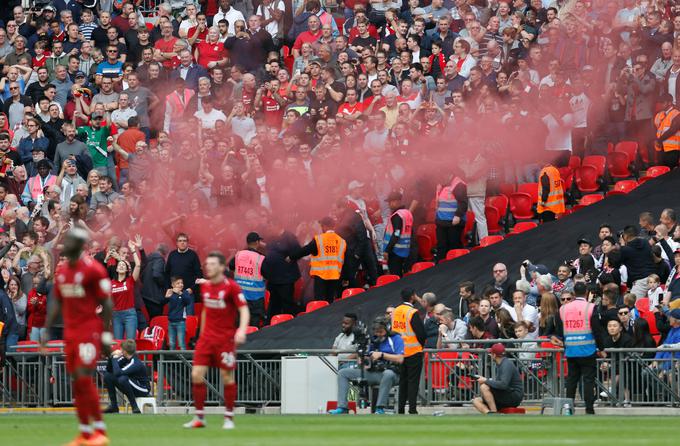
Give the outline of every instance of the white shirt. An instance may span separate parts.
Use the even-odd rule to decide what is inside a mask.
[[[590,101],[588,97],[583,93],[571,97],[570,101],[570,105],[573,113],[574,119],[574,128],[586,128],[587,124],[587,116],[589,109],[590,105]]]
[[[230,7],[229,11],[225,13],[220,8],[213,18],[213,23],[218,24],[220,20],[224,19],[228,21],[228,34],[232,37],[235,33],[235,29],[234,25],[237,20],[243,20],[245,23],[245,19],[242,13],[234,8],[235,7]]]
[[[194,113],[194,117],[195,117],[201,122],[201,126],[203,129],[214,130],[216,121],[221,120],[226,123],[227,119],[223,112],[219,110],[213,108],[210,113],[206,113],[205,110],[200,110]]]
[[[529,334],[529,338],[535,338],[538,336],[539,324],[539,315],[537,310],[533,305],[525,304],[522,311],[522,319],[528,323],[532,323],[534,327],[534,331]],[[510,314],[514,321],[518,321],[519,319],[514,307],[513,307]]]
[[[277,10],[285,13],[286,9],[285,4],[282,0],[274,0],[267,8],[263,3],[258,6],[256,14],[261,16],[265,20],[272,18],[272,16],[269,10]],[[278,33],[279,29],[279,23],[275,20],[274,20],[268,24],[267,24],[265,28],[272,37],[276,37]]]
[[[548,134],[545,141],[545,150],[567,150],[571,151],[572,149],[571,130],[573,126],[573,114],[566,114],[561,117],[559,121],[550,113],[542,118],[548,129]]]
[[[669,94],[673,95],[674,102],[678,102],[676,100],[676,83],[677,77],[680,72],[680,71],[674,71],[672,67],[671,67],[669,71],[668,90]]]
[[[354,340],[354,336],[353,332],[348,335],[344,333],[340,333],[335,339],[333,345],[333,350],[352,350],[355,348],[353,344]],[[344,353],[342,354],[338,354],[338,361],[349,361],[351,354]]]

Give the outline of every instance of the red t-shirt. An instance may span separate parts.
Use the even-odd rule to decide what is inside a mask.
[[[312,43],[318,40],[321,35],[321,30],[319,30],[314,34],[309,31],[305,31],[298,35],[293,45],[293,49],[300,50],[303,43]]]
[[[208,29],[207,28],[198,34],[198,38],[196,40],[194,44],[194,46],[200,43],[205,41],[208,33]],[[197,31],[198,28],[199,27],[195,26],[190,28],[189,29],[187,33],[187,39],[192,38]]]
[[[338,114],[343,114],[352,115],[363,112],[363,104],[359,102],[353,105],[353,106],[346,102],[338,109]]]
[[[39,328],[45,328],[47,307],[47,296],[45,295],[38,294],[36,289],[34,287],[28,294],[27,298],[28,300],[28,327],[30,328],[34,327]],[[31,303],[35,299],[36,303]]]
[[[196,45],[198,52],[198,59],[197,63],[205,68],[208,68],[208,63],[213,62],[219,61],[227,57],[227,52],[222,43],[210,43],[203,41]]]
[[[202,297],[205,314],[205,323],[202,329],[200,337],[203,342],[232,342],[237,326],[238,309],[247,305],[246,301],[238,284],[231,279],[225,278],[224,280],[216,284],[209,282],[201,284],[200,291]]]
[[[62,308],[64,327],[64,340],[78,340],[82,338],[90,339],[93,333],[100,333],[104,330],[102,321],[96,313],[96,307],[110,296],[111,283],[103,266],[98,262],[89,257],[82,257],[73,265],[67,262],[59,265],[55,273],[55,296],[62,304]]]
[[[173,52],[174,45],[178,39],[173,37],[167,41],[162,38],[156,41],[154,45],[154,48],[159,50],[164,53],[168,53]],[[163,67],[167,69],[173,69],[173,59],[167,59],[162,62]]]
[[[265,123],[269,126],[280,128],[282,122],[283,116],[283,109],[277,101],[273,97],[266,95],[262,95],[262,109],[264,116]]]
[[[255,91],[251,92],[247,92],[244,87],[242,91],[242,96],[241,100],[244,106],[246,113],[248,113],[252,112],[254,103],[253,105],[256,93]]]
[[[362,104],[364,110],[368,108],[373,102],[375,100],[375,96],[370,96],[363,101]],[[386,102],[384,98],[385,97],[381,97],[378,101],[373,108],[374,112],[385,106]]]
[[[111,280],[111,293],[113,301],[114,311],[121,311],[135,308],[134,287],[134,280],[130,275],[122,282],[115,280]]]

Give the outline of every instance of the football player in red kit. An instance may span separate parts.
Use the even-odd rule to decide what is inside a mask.
[[[201,327],[200,336],[195,348],[192,373],[192,388],[195,406],[195,417],[189,422],[184,424],[184,428],[200,428],[206,426],[203,409],[207,393],[207,388],[204,380],[209,367],[219,367],[224,385],[224,395],[225,409],[223,429],[233,429],[234,405],[237,393],[237,387],[235,379],[236,357],[236,346],[245,342],[250,316],[247,303],[237,283],[224,275],[227,264],[225,258],[220,252],[212,252],[207,257],[205,263],[205,279],[199,279],[201,296],[203,301],[203,312],[201,316]]]
[[[102,349],[107,355],[113,338],[110,332],[104,331],[104,327],[110,327],[112,312],[112,305],[110,295],[110,281],[104,267],[93,259],[83,254],[89,235],[84,229],[76,228],[69,231],[65,237],[61,255],[67,259],[59,263],[55,273],[55,301],[47,317],[46,326],[51,327],[61,311],[63,315],[65,350],[67,372],[71,375],[76,411],[79,422],[80,434],[67,446],[104,446],[109,444],[101,411],[98,391],[93,378]],[[49,338],[44,335],[40,342],[44,348]],[[102,309],[100,318],[96,313],[100,304]]]

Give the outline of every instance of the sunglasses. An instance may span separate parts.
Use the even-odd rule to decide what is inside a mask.
[[[619,312],[618,315],[627,315],[630,313],[627,311],[623,312]]]
[[[561,298],[561,301],[564,302],[568,302],[573,300],[574,299],[569,297],[567,298]]]

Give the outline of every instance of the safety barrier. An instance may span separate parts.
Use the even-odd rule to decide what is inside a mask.
[[[608,349],[606,357],[598,359],[598,371],[596,383],[601,405],[624,406],[680,405],[680,350],[664,349],[676,356],[665,360],[654,360],[657,349]],[[32,352],[15,352],[8,354],[0,376],[0,407],[25,407],[70,406],[72,402],[71,384],[62,352],[52,352],[42,355]],[[478,385],[473,375],[481,375],[493,379],[496,366],[483,348],[470,349],[458,348],[454,350],[427,350],[420,395],[423,403],[430,405],[458,405],[467,403],[478,394]],[[278,350],[274,351],[242,351],[237,358],[238,404],[255,407],[278,405],[281,401],[281,357],[293,355],[311,355],[326,356],[336,352],[328,350]],[[517,365],[524,383],[525,403],[539,403],[544,397],[564,397],[567,366],[561,349],[549,348],[507,348],[507,357]],[[152,393],[159,406],[191,406],[191,387],[192,351],[145,351],[138,354],[147,365],[152,382]],[[207,405],[223,405],[221,376],[217,370],[212,369],[206,378],[208,390]],[[107,362],[99,363],[96,380],[102,402],[109,401],[102,378]]]

